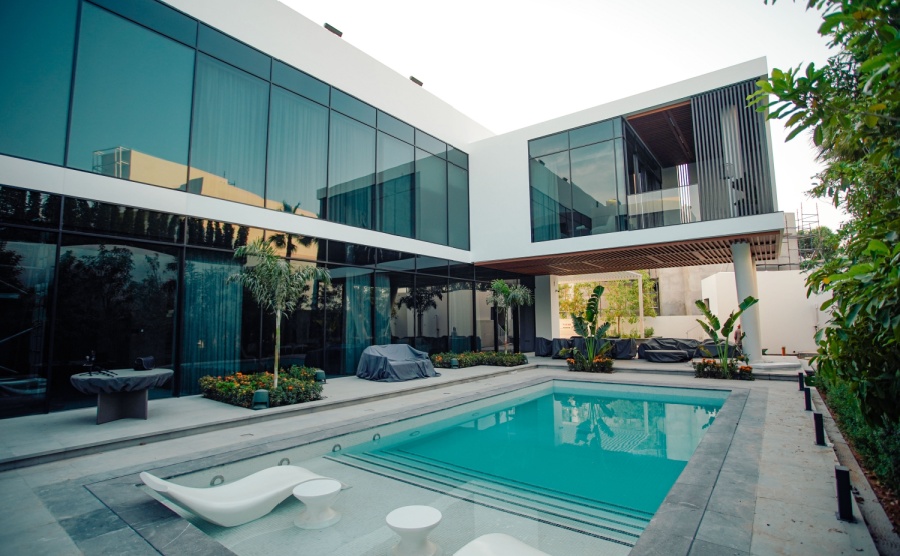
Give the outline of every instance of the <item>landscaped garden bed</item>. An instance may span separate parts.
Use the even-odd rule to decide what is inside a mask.
[[[471,367],[481,365],[510,367],[527,364],[529,360],[523,353],[479,352],[469,352],[457,353],[448,352],[431,355],[430,358],[435,368],[453,368],[452,361],[456,360],[459,368]]]
[[[269,394],[269,407],[291,405],[321,399],[323,385],[315,380],[316,368],[293,366],[280,372],[277,387],[273,388],[274,374],[269,372],[248,374],[238,372],[232,375],[216,376],[207,375],[199,379],[202,395],[210,399],[246,408],[252,408],[254,392],[258,390],[267,390]]]
[[[754,380],[751,366],[744,364],[746,360],[740,359],[728,359],[725,367],[723,367],[722,362],[715,359],[704,358],[698,361],[694,361],[692,365],[695,371],[695,378],[729,379],[748,380]]]

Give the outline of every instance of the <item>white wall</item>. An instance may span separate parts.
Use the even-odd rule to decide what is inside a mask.
[[[815,294],[810,298],[806,298],[805,274],[801,271],[779,271],[775,272],[758,272],[759,311],[762,330],[762,348],[767,350],[768,355],[780,355],[783,346],[787,354],[802,352],[814,352],[816,348],[814,337],[817,327],[823,326],[829,317],[818,309],[829,297]],[[702,296],[710,299],[710,308],[721,320],[733,311],[737,310],[738,303],[733,272],[722,272],[704,279],[702,283]]]

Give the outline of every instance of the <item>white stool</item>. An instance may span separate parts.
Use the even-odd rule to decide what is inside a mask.
[[[414,505],[398,508],[389,513],[386,518],[387,525],[401,537],[400,541],[394,548],[392,553],[396,556],[433,556],[439,553],[440,549],[437,545],[427,539],[428,534],[440,523],[442,516],[440,511],[429,506]]]
[[[331,479],[316,479],[299,484],[293,490],[293,495],[307,506],[294,521],[295,526],[305,529],[320,529],[333,525],[341,519],[341,515],[330,507],[339,495],[341,488],[341,482]]]

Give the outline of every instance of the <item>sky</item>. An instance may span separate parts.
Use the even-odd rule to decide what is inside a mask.
[[[811,62],[822,64],[829,56],[827,41],[816,33],[822,18],[818,12],[805,10],[806,1],[783,0],[770,6],[759,0],[455,0],[449,3],[423,0],[280,0],[319,25],[328,23],[343,32],[343,39],[404,76],[416,76],[426,89],[495,133],[502,133],[764,56],[770,68],[786,69]],[[819,222],[834,229],[846,218],[826,200],[815,200],[806,195],[819,168],[810,137],[801,135],[786,144],[783,122],[773,120],[771,127],[779,211],[819,215]]]

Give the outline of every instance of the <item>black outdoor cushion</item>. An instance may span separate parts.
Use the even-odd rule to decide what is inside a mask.
[[[685,350],[645,350],[644,357],[647,361],[654,362],[668,363],[675,362],[685,362],[691,360],[691,354]]]

